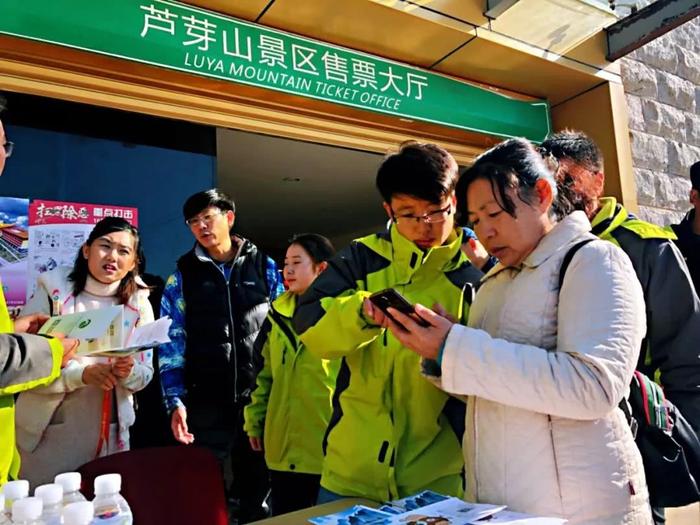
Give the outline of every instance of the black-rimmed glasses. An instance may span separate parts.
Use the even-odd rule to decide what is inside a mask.
[[[418,216],[409,214],[403,215],[397,215],[392,212],[394,220],[398,225],[399,222],[413,225],[417,225],[422,222],[426,224],[437,224],[446,221],[448,216],[452,213],[452,205],[448,204],[446,207],[423,215]]]

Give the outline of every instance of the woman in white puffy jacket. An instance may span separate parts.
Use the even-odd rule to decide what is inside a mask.
[[[485,276],[471,308],[468,327],[456,323],[418,304],[415,311],[431,324],[426,329],[396,310],[389,310],[403,327],[374,311],[375,320],[383,323],[407,346],[428,359],[435,359],[441,364],[441,388],[450,393],[469,396],[464,444],[467,499],[507,505],[513,510],[539,515],[565,518],[572,524],[608,525],[652,523],[641,457],[619,403],[628,391],[646,326],[642,292],[628,257],[611,243],[594,240],[586,214],[577,211],[562,217],[563,203],[557,201],[553,175],[534,148],[524,139],[511,139],[485,152],[463,176],[457,189],[461,207],[486,249],[501,261]],[[592,239],[574,254],[560,291],[557,278],[565,255],[574,245],[585,239]]]
[[[81,356],[79,348],[78,354],[62,371],[58,379],[51,384],[20,394],[16,407],[17,444],[21,458],[20,477],[35,485],[52,482],[57,473],[74,470],[94,458],[129,449],[129,428],[135,420],[132,393],[145,387],[153,376],[151,349],[131,356],[116,358]],[[153,321],[153,312],[148,300],[149,290],[138,276],[140,245],[138,231],[124,219],[109,217],[98,222],[78,254],[73,268],[61,267],[40,276],[37,290],[22,311],[26,314],[39,312],[54,315],[85,311],[122,304],[139,325]]]

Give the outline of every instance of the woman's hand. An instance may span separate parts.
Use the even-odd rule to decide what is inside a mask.
[[[250,437],[249,435],[249,442],[252,450],[258,452],[262,452],[263,450],[263,442],[262,438],[258,437]]]
[[[19,333],[25,333],[36,334],[38,331],[49,318],[48,314],[36,313],[19,317],[14,322],[14,332]]]
[[[112,371],[112,365],[108,363],[104,364],[99,363],[97,364],[89,365],[83,370],[82,381],[87,385],[94,386],[106,391],[112,390],[117,384],[118,380]]]
[[[454,323],[449,319],[419,304],[415,304],[415,313],[430,325],[426,327],[421,326],[410,317],[393,308],[389,308],[389,312],[395,321],[385,315],[385,325],[391,332],[403,345],[426,358],[436,360],[441,347]]]
[[[179,406],[171,413],[171,428],[174,438],[179,442],[185,444],[192,444],[195,436],[188,431],[186,410],[184,406]]]
[[[126,356],[117,358],[111,363],[112,371],[113,375],[119,379],[126,379],[130,374],[133,368],[134,364],[134,360],[133,356]]]

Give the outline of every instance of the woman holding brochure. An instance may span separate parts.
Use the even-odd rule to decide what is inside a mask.
[[[459,205],[488,251],[500,261],[486,275],[471,307],[468,328],[422,306],[416,304],[416,313],[429,322],[428,328],[389,308],[399,325],[379,313],[374,315],[406,346],[441,365],[440,386],[449,393],[470,396],[464,441],[467,500],[503,504],[515,511],[567,519],[570,525],[646,525],[652,523],[642,461],[627,420],[618,405],[628,391],[645,331],[645,310],[642,292],[629,259],[619,248],[590,234],[591,225],[582,211],[566,215],[562,199],[558,200],[554,174],[533,147],[524,139],[511,139],[485,152],[463,176],[458,186]],[[559,275],[568,258],[570,262],[559,287]]]
[[[52,482],[55,475],[61,472],[74,470],[92,459],[129,449],[129,428],[135,421],[132,394],[144,388],[153,377],[152,350],[147,350],[126,357],[112,358],[80,355],[80,348],[77,356],[63,369],[59,378],[48,386],[22,393],[18,398],[16,418],[17,442],[22,461],[20,477],[35,485]],[[137,229],[123,219],[109,217],[98,222],[78,254],[73,268],[59,268],[41,275],[36,291],[23,310],[23,314],[45,313],[53,316],[106,308],[115,305],[122,305],[138,317],[137,325],[153,322],[153,312],[148,300],[149,290],[138,275],[138,265],[141,248]]]

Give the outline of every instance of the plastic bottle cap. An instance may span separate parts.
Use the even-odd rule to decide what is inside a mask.
[[[40,486],[35,489],[34,495],[42,500],[45,506],[58,504],[58,503],[62,502],[63,496],[63,487],[58,484],[46,484]]]
[[[95,495],[99,495],[120,492],[122,479],[120,474],[104,474],[95,478],[94,483],[94,491]]]
[[[25,497],[27,498],[16,500],[12,506],[12,520],[15,522],[35,520],[40,518],[43,510],[43,505],[42,500],[36,497]]]
[[[80,490],[81,480],[81,474],[78,472],[69,472],[65,473],[59,474],[54,478],[54,483],[61,485],[63,487],[64,493],[74,492]]]
[[[94,507],[92,502],[86,501],[76,502],[67,505],[63,510],[63,521],[65,525],[87,525],[92,521],[94,514]]]
[[[16,480],[7,482],[3,487],[3,492],[7,500],[13,501],[19,499],[26,498],[29,494],[29,482],[25,480]]]

